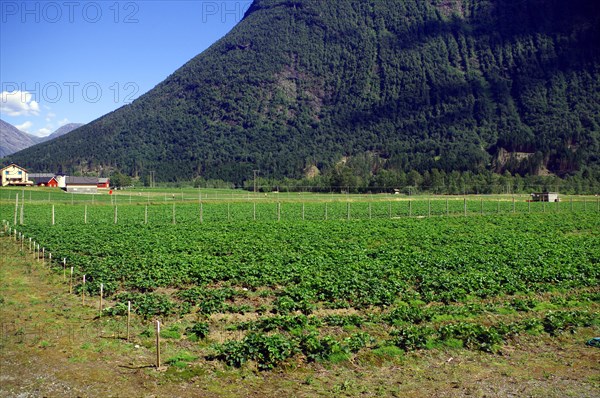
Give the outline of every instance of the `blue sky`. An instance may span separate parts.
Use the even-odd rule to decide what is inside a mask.
[[[73,122],[87,123],[130,102],[151,89],[192,58],[207,48],[234,27],[251,4],[251,0],[231,1],[207,1],[203,0],[177,1],[68,1],[16,1],[0,0],[0,115],[2,119],[33,135],[46,136],[62,125]]]

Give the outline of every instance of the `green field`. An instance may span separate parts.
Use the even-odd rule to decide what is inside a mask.
[[[521,334],[556,333],[597,325],[599,300],[600,216],[593,200],[556,203],[530,203],[509,198],[415,198],[400,200],[311,200],[301,201],[216,200],[137,203],[126,200],[111,204],[44,201],[36,191],[17,208],[6,199],[1,207],[6,232],[14,234],[14,220],[24,251],[33,252],[36,242],[53,256],[56,272],[68,275],[73,266],[74,293],[98,299],[101,284],[108,304],[102,315],[121,323],[129,300],[142,326],[158,318],[169,325],[175,345],[200,340],[193,350],[194,358],[217,359],[235,367],[251,360],[261,369],[270,369],[288,362],[343,361],[395,348],[405,351],[452,346],[495,352],[511,337]],[[59,261],[66,258],[66,270]]]

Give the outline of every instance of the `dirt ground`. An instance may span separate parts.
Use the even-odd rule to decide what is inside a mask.
[[[600,349],[585,346],[585,341],[600,334],[600,330],[591,328],[554,338],[547,336],[527,336],[505,345],[499,354],[487,354],[459,349],[430,350],[389,358],[367,354],[350,363],[301,364],[270,372],[258,372],[250,366],[240,369],[227,369],[219,363],[200,359],[183,369],[174,367],[154,368],[155,353],[152,347],[125,341],[121,333],[98,321],[96,303],[88,302],[84,307],[80,298],[70,294],[61,274],[51,273],[43,265],[20,253],[11,241],[0,237],[0,397],[292,397],[340,396],[457,397],[600,397]]]

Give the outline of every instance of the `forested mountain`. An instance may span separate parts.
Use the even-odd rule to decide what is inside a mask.
[[[327,171],[346,163],[375,174],[386,169],[394,171],[488,171],[522,173],[552,173],[562,176],[583,172],[600,177],[600,17],[594,0],[333,0],[255,0],[242,21],[227,35],[134,102],[63,137],[15,154],[8,159],[37,170],[92,171],[111,168],[141,178],[153,169],[157,180],[170,181],[200,176],[238,182],[252,178],[252,169],[260,169],[263,176],[301,178],[307,169]]]
[[[0,157],[6,156],[26,148],[40,142],[39,138],[26,133],[18,129],[14,126],[0,119]]]

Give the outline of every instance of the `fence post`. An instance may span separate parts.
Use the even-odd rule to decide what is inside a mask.
[[[24,202],[25,204],[24,193],[21,202],[20,213],[20,217],[19,224],[22,225],[24,224]]]
[[[129,342],[130,338],[130,327],[131,309],[131,301],[128,301],[127,320],[127,332],[126,341]]]
[[[160,321],[156,319],[156,369],[160,368],[161,359],[160,356]]]
[[[17,192],[16,196],[15,205],[14,217],[14,221],[13,225],[16,225],[17,223],[17,218],[19,202],[19,195]]]
[[[100,303],[99,307],[100,315],[102,315],[103,305],[103,283],[101,283],[100,286]]]

